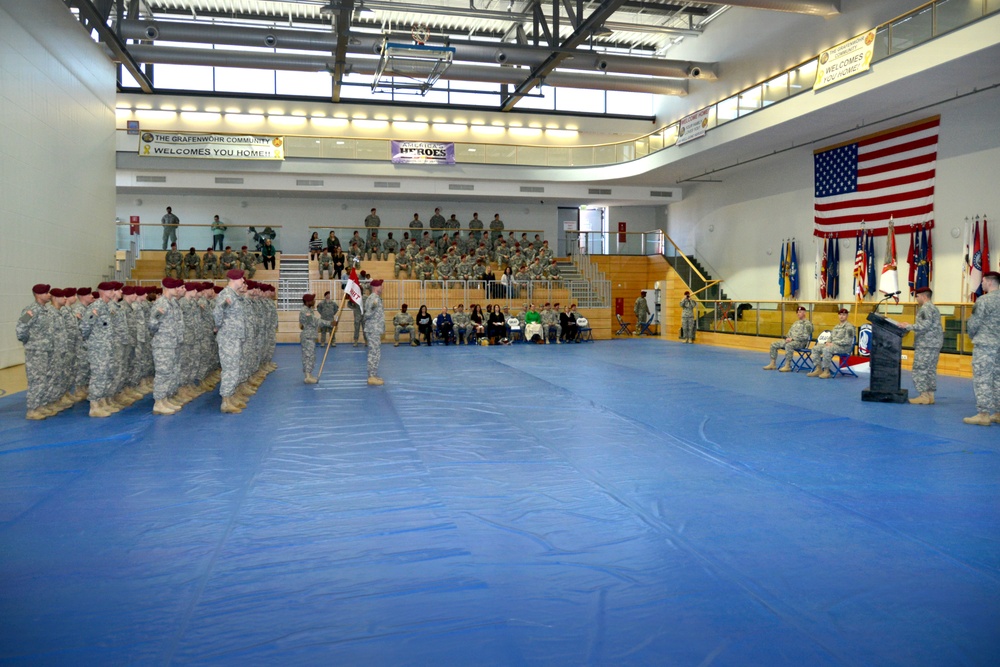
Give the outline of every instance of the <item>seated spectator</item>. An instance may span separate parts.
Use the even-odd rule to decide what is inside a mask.
[[[579,343],[579,328],[576,319],[576,315],[571,305],[567,304],[560,316],[560,322],[562,329],[562,336],[565,341]]]
[[[405,333],[409,335],[410,346],[419,346],[414,333],[414,318],[407,312],[408,304],[401,304],[400,312],[393,317],[394,332],[394,347],[399,347],[399,342],[400,334]]]
[[[481,307],[477,304],[472,304],[470,308],[470,336],[472,343],[476,343],[479,337],[485,334],[485,323]]]
[[[535,308],[533,304],[528,304],[525,314],[525,336],[526,340],[535,342],[540,341],[544,342],[543,332],[540,313]]]
[[[445,345],[449,345],[450,341],[454,339],[454,324],[451,316],[448,311],[447,307],[445,306],[435,320],[435,332],[436,336],[444,341]]]
[[[495,345],[499,343],[500,338],[505,337],[506,331],[506,324],[499,304],[495,304],[492,308],[492,312],[490,312],[487,323],[487,336],[489,337],[491,344]]]
[[[431,340],[433,321],[432,317],[430,316],[426,305],[421,305],[419,308],[418,313],[415,319],[418,330],[418,335],[423,337],[429,347],[431,344]]]
[[[463,304],[458,304],[453,319],[456,336],[456,342],[460,345],[464,343],[468,345],[468,338],[467,334],[471,333],[471,320],[469,316],[464,310]]]
[[[516,283],[512,269],[508,265],[504,270],[500,280],[501,287],[500,296],[508,298],[516,298]]]
[[[188,254],[183,257],[183,269],[181,277],[186,279],[191,277],[190,273],[193,271],[196,277],[201,277],[202,270],[201,267],[201,259],[196,253],[195,247],[191,247]]]
[[[263,264],[265,271],[269,268],[273,270],[276,269],[276,248],[273,246],[270,238],[265,238],[264,245],[261,250],[261,255],[263,260]]]
[[[319,236],[318,232],[313,232],[309,240],[308,245],[310,260],[314,260],[318,259],[321,250],[323,246],[323,243]]]
[[[542,320],[545,343],[548,344],[550,339],[550,335],[554,334],[557,344],[561,344],[562,340],[562,328],[560,318],[559,305],[557,302],[553,307],[547,302],[540,314]]]

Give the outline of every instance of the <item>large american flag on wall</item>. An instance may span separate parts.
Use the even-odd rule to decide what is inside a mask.
[[[907,233],[915,229],[933,227],[935,170],[940,117],[936,116],[855,140],[850,143],[823,148],[814,152],[815,183],[814,215],[815,223],[814,235],[826,238],[854,237],[860,232],[862,221],[869,234],[885,235],[891,217],[894,222],[896,233]]]

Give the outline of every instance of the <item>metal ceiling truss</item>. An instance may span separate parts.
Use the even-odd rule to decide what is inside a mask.
[[[111,30],[107,24],[113,2],[109,0],[104,0],[99,8],[90,0],[66,0],[66,4],[71,7],[75,7],[79,12],[80,20],[88,31],[92,30],[97,32],[101,42],[108,47],[116,59],[133,77],[145,94],[154,92],[152,83],[138,63],[129,52],[125,43],[116,32]]]

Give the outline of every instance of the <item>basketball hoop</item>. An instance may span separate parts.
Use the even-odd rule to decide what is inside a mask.
[[[415,43],[419,45],[424,45],[429,40],[430,32],[428,26],[425,24],[414,24],[411,29],[411,36]]]

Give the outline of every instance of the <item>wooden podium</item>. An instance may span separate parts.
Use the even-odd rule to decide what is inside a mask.
[[[900,388],[901,374],[901,359],[902,341],[905,331],[881,315],[874,312],[868,315],[867,320],[872,324],[872,341],[870,351],[870,388],[862,391],[862,402],[906,403],[908,399],[908,390]]]

